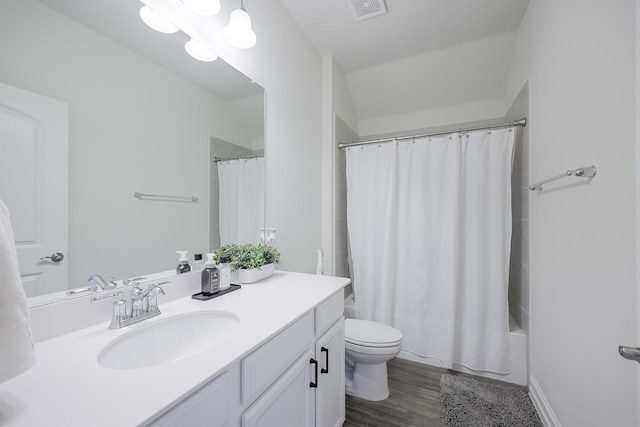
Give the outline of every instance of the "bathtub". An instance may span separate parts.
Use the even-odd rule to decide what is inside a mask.
[[[523,386],[528,386],[527,342],[527,338],[524,332],[512,317],[510,317],[511,364],[511,374],[499,374],[488,372],[473,370],[460,365],[454,364],[454,369],[457,371],[474,375],[480,377],[493,379]],[[442,368],[442,363],[436,359],[417,356],[413,354],[401,351],[398,357],[404,359]],[[344,314],[346,318],[355,318],[355,308],[352,294],[345,299],[345,309]]]

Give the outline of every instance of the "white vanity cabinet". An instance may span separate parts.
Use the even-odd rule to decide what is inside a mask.
[[[167,288],[176,298],[161,305],[162,314],[128,330],[108,330],[110,312],[103,312],[97,323],[36,342],[38,362],[32,369],[0,385],[1,426],[6,427],[27,427],[63,424],[67,427],[101,427],[124,426],[159,427],[222,427],[260,426],[273,427],[340,427],[344,420],[344,345],[343,290],[350,279],[320,275],[277,271],[272,277],[221,298],[204,302],[192,299],[191,294],[200,288],[198,274],[180,274]],[[100,361],[100,353],[134,329],[139,338],[152,329],[144,326],[199,312],[222,312],[236,316],[240,321],[231,334],[223,340],[193,349],[179,340],[170,340],[186,357],[137,369],[116,369],[103,366]],[[86,296],[50,306],[47,311],[33,316],[37,328],[42,328],[45,322],[54,323],[58,318],[75,319],[94,307]],[[106,414],[95,410],[95,396],[104,396],[103,403],[113,410]],[[207,342],[206,329],[202,329],[201,344]],[[74,410],[69,412],[69,402],[74,402]]]
[[[344,403],[344,337],[343,298],[342,292],[338,292],[290,326],[273,339],[255,351],[241,362],[242,370],[242,387],[243,405],[249,405],[242,415],[242,427],[307,426],[328,427],[341,426],[344,421],[345,410]]]
[[[238,420],[240,411],[239,392],[240,385],[239,364],[234,363],[213,379],[149,424],[149,427],[224,427],[239,426]]]
[[[344,320],[342,317],[316,341],[315,352],[319,367],[315,403],[315,425],[319,427],[341,427],[345,419],[345,379]]]
[[[309,311],[271,339],[240,360],[235,362],[195,392],[149,424],[152,427],[210,427],[227,426],[258,427],[338,427],[343,424],[345,417],[343,294],[341,290],[330,297],[313,310]]]

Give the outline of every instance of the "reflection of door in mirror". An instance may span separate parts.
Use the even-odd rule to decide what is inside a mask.
[[[9,208],[16,244],[21,275],[26,295],[32,296],[66,289],[68,276],[67,258],[68,248],[67,216],[68,178],[68,105],[62,102],[0,83],[0,197]],[[64,257],[53,256],[58,251]]]
[[[224,244],[231,243],[243,244],[250,243],[258,244],[261,240],[261,232],[264,226],[264,164],[263,149],[253,150],[212,137],[210,146],[212,162],[210,170],[210,202],[210,246],[213,250]]]

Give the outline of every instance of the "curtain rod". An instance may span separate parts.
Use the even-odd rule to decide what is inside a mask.
[[[351,143],[338,143],[338,149],[341,149],[349,147],[358,146],[376,143],[383,143],[402,140],[452,134],[455,133],[463,133],[471,131],[484,130],[498,129],[518,126],[522,127],[526,126],[527,118],[522,118],[522,119],[507,123],[466,128],[454,130],[443,131],[421,134],[405,136],[368,140]]]
[[[222,158],[214,157],[212,158],[212,162],[216,163],[220,162],[229,161],[242,160],[247,159],[251,159],[264,157],[264,154],[257,154],[255,155],[250,155],[232,158]]]

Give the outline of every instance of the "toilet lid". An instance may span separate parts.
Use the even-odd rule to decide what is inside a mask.
[[[390,326],[380,323],[370,321],[355,319],[346,319],[345,324],[345,341],[355,344],[364,346],[377,347],[393,346],[399,344],[403,336],[400,331]]]

